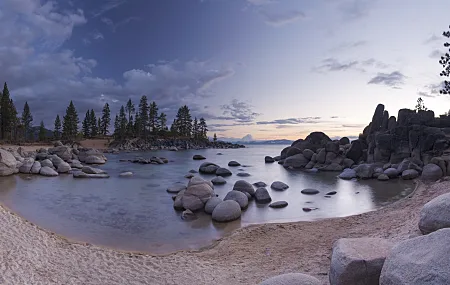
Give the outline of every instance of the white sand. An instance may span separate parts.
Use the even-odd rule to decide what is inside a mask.
[[[413,195],[378,211],[345,218],[330,219],[313,222],[303,222],[283,224],[269,224],[240,229],[211,248],[198,252],[180,252],[162,256],[121,253],[113,250],[85,244],[77,244],[43,230],[0,207],[0,284],[185,284],[191,285],[202,284],[257,284],[262,280],[275,275],[290,272],[304,272],[317,277],[327,284],[327,275],[332,243],[339,237],[383,237],[395,240],[405,239],[420,234],[417,228],[418,214],[422,205],[438,195],[448,192],[450,182],[444,182],[426,187],[420,186]]]

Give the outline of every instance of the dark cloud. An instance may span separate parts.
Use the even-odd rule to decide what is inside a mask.
[[[274,124],[283,125],[288,125],[307,124],[313,124],[320,123],[321,117],[306,117],[302,118],[296,118],[280,119],[269,121],[262,121],[256,122],[256,124],[261,125],[270,125]]]
[[[218,119],[229,120],[233,120],[239,123],[246,123],[253,122],[257,116],[261,115],[253,111],[253,106],[245,102],[237,100],[238,99],[233,99],[230,104],[222,105],[221,108],[223,111],[224,117],[218,117]]]
[[[387,73],[379,73],[374,77],[368,81],[368,85],[369,84],[385,85],[393,88],[399,88],[399,86],[404,84],[404,80],[406,79],[406,76],[402,74],[402,73],[398,71],[393,71],[395,72]]]
[[[282,26],[291,23],[295,22],[301,19],[305,19],[306,15],[302,12],[297,10],[291,10],[293,11],[289,11],[280,13],[276,13],[264,11],[260,11],[260,13],[264,18],[266,24],[278,27],[278,26]]]

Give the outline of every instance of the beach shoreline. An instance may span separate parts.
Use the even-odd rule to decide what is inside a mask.
[[[268,277],[289,272],[302,272],[317,277],[326,285],[332,244],[337,239],[343,237],[380,237],[398,241],[421,235],[416,225],[421,207],[431,199],[449,191],[450,181],[425,185],[420,181],[415,190],[411,195],[378,210],[347,217],[317,220],[309,222],[275,223],[248,226],[234,231],[210,245],[197,250],[181,251],[159,255],[145,253],[121,251],[71,240],[41,228],[29,222],[3,206],[0,207],[0,223],[2,227],[0,249],[3,253],[2,260],[3,267],[2,284],[124,284],[182,284],[186,283],[203,284],[257,284]]]

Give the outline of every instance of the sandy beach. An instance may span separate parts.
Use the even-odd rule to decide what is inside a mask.
[[[420,184],[412,195],[380,210],[350,217],[329,219],[312,222],[303,222],[280,224],[268,224],[239,229],[210,247],[199,251],[182,251],[162,256],[157,256],[120,252],[87,244],[75,243],[39,228],[4,208],[0,207],[0,223],[2,230],[0,234],[1,267],[0,284],[257,284],[268,277],[289,272],[303,272],[315,276],[326,284],[332,243],[337,239],[343,237],[382,237],[396,241],[406,239],[420,234],[417,228],[418,214],[423,204],[450,189],[450,181],[428,185]]]

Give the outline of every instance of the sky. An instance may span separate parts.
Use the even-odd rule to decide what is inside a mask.
[[[255,139],[301,139],[313,131],[323,131],[331,137],[357,136],[370,121],[377,104],[383,103],[392,116],[402,108],[413,108],[419,96],[423,98],[426,107],[435,111],[436,116],[450,110],[449,95],[439,95],[439,89],[444,78],[438,76],[442,69],[438,62],[441,55],[445,53],[443,32],[450,24],[447,18],[450,2],[445,0],[174,0],[0,0],[0,82],[6,81],[19,113],[27,100],[37,126],[42,119],[47,127],[52,128],[56,114],[63,116],[69,101],[73,100],[81,121],[87,109],[94,109],[98,115],[107,101],[114,115],[130,97],[137,106],[140,96],[146,95],[150,101],[155,101],[171,123],[178,108],[185,104],[189,106],[193,117],[204,117],[209,125],[210,135],[216,132],[219,138],[240,138],[249,134]]]

